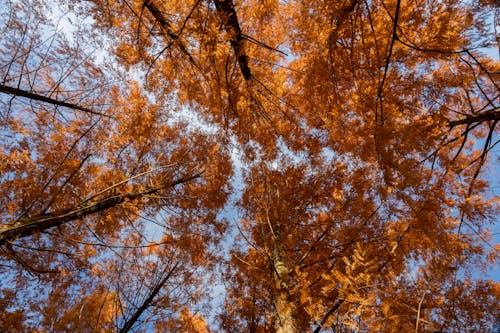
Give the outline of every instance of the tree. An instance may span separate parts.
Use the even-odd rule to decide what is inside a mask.
[[[7,314],[0,325],[3,330],[96,331],[183,331],[274,332],[447,331],[492,331],[498,316],[499,284],[476,276],[498,260],[498,246],[490,245],[488,223],[494,223],[499,209],[483,173],[496,139],[499,114],[498,61],[480,51],[496,44],[490,23],[494,1],[264,1],[158,1],[152,0],[60,2],[55,2],[9,2],[2,5],[10,15],[2,21],[2,110],[1,221],[2,274],[7,282],[2,288],[0,308]],[[221,313],[198,313],[196,304],[210,303],[209,281],[217,276],[218,268],[227,293]],[[61,25],[72,30],[62,34],[55,25],[58,19]],[[42,282],[36,291],[29,274]]]
[[[158,325],[173,320],[167,315],[191,300],[199,299],[202,288],[195,288],[203,278],[202,267],[209,267],[212,261],[203,262],[202,258],[211,258],[209,248],[217,242],[224,227],[220,222],[208,223],[217,214],[213,209],[223,204],[226,193],[216,190],[224,187],[223,179],[230,176],[230,170],[217,170],[228,165],[210,134],[192,131],[184,122],[170,119],[175,107],[170,97],[154,103],[148,100],[138,83],[127,77],[104,62],[97,63],[99,55],[94,53],[99,41],[83,39],[83,29],[68,37],[45,16],[55,6],[36,2],[23,4],[8,1],[1,6],[11,15],[4,20],[2,43],[2,94],[1,205],[1,222],[0,235],[2,278],[1,296],[3,312],[8,314],[0,321],[0,331],[111,331],[115,330],[129,331],[153,317]],[[144,251],[151,248],[154,255],[145,256]]]

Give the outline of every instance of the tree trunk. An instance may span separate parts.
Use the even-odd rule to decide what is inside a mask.
[[[296,328],[295,310],[295,306],[290,297],[290,285],[289,268],[285,260],[285,253],[278,238],[274,236],[274,246],[272,258],[272,263],[274,272],[275,290],[274,301],[275,311],[274,315],[275,327],[275,333],[291,333],[298,332]]]

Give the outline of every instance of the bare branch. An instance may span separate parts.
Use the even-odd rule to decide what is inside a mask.
[[[376,125],[380,123],[380,124],[384,124],[383,115],[383,88],[388,72],[390,64],[390,60],[392,55],[394,44],[397,39],[397,30],[398,26],[399,14],[401,4],[401,0],[397,0],[395,14],[393,21],[393,27],[389,49],[388,54],[386,60],[384,72],[383,76],[378,88],[377,98],[376,117]],[[377,118],[380,117],[380,119]]]

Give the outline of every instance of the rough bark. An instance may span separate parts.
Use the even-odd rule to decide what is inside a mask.
[[[275,292],[274,298],[275,314],[275,333],[291,333],[298,332],[296,323],[295,314],[296,308],[290,297],[290,270],[285,260],[285,254],[278,237],[274,237],[274,247],[272,255],[272,263],[274,272]]]
[[[31,216],[19,219],[9,226],[0,231],[0,244],[31,235],[37,232],[41,232],[54,227],[60,226],[68,222],[79,219],[92,214],[104,211],[110,208],[115,207],[128,200],[133,200],[145,195],[154,193],[158,189],[152,189],[142,192],[111,196],[98,201],[64,210]]]

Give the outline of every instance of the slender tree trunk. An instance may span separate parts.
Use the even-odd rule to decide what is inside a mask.
[[[285,253],[278,237],[274,237],[274,247],[272,255],[272,263],[274,272],[275,290],[274,301],[275,311],[274,315],[275,327],[275,333],[291,333],[298,332],[296,328],[297,327],[296,323],[295,312],[296,311],[295,304],[291,301],[290,292],[290,279],[289,275],[290,271],[285,259]]]

